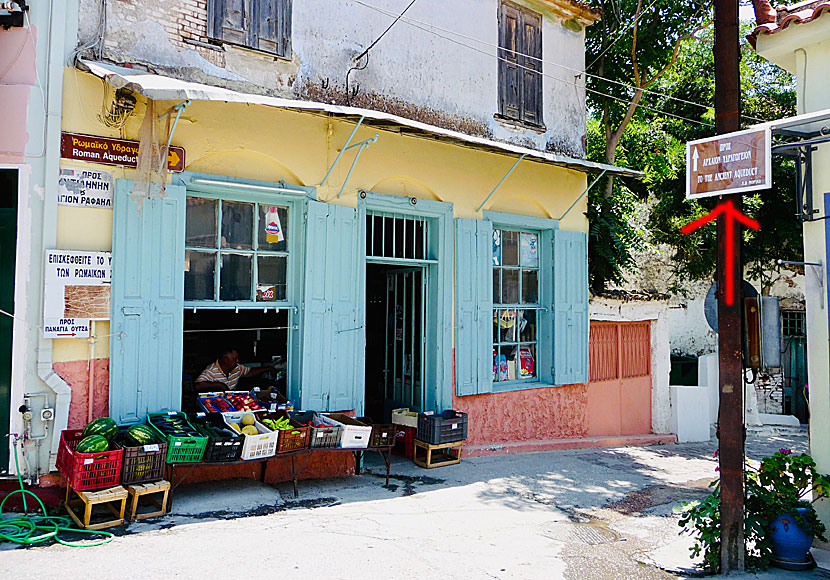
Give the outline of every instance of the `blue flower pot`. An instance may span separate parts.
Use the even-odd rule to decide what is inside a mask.
[[[786,514],[780,516],[770,525],[769,530],[774,558],[782,560],[796,562],[810,561],[809,551],[813,541],[812,536],[799,527],[792,516]],[[806,508],[797,508],[802,514],[807,511]]]

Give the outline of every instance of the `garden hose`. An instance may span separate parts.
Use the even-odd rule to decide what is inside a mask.
[[[53,540],[60,544],[71,547],[87,547],[98,546],[109,542],[115,537],[112,533],[104,531],[87,530],[70,527],[72,523],[68,517],[62,516],[48,516],[44,504],[36,494],[24,488],[19,468],[16,443],[14,449],[16,471],[20,489],[13,491],[0,502],[0,542],[6,541],[23,545],[33,545]],[[3,519],[3,508],[7,500],[16,494],[21,494],[23,502],[24,515],[8,519]],[[67,532],[75,534],[85,534],[104,537],[97,540],[85,542],[73,542],[65,540],[60,537],[60,532]],[[32,496],[40,506],[43,516],[27,516],[27,495]]]

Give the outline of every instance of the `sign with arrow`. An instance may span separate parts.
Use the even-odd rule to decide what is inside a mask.
[[[43,316],[43,338],[89,337],[91,320],[105,320],[110,318],[110,292],[112,265],[112,256],[110,252],[99,252],[64,250],[47,250],[45,256]]]
[[[755,129],[724,134],[709,138],[686,143],[687,176],[686,185],[686,195],[687,199],[767,189],[771,187],[771,129]]]
[[[725,290],[725,300],[727,305],[733,305],[735,300],[734,277],[735,264],[734,245],[735,235],[740,235],[740,230],[736,230],[735,221],[755,230],[759,229],[760,225],[757,221],[747,216],[736,209],[732,201],[726,201],[718,205],[708,214],[689,223],[681,228],[681,233],[687,235],[722,215],[725,220],[725,240],[719,241],[725,244],[726,253],[724,266],[726,283]]]
[[[63,132],[61,136],[61,157],[65,159],[72,159],[110,165],[115,165],[135,168],[137,166],[139,142],[135,141]],[[168,169],[173,172],[183,172],[185,165],[185,149],[177,146],[170,146],[168,152]]]

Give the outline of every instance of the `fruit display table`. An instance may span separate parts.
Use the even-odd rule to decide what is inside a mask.
[[[383,460],[386,468],[386,485],[389,485],[391,465],[391,453],[393,445],[359,449],[347,448],[305,448],[287,452],[265,458],[227,462],[168,463],[166,469],[166,480],[171,482],[171,486],[167,505],[168,513],[171,509],[175,490],[186,481],[197,467],[222,467],[226,466],[260,464],[260,473],[259,480],[265,482],[269,462],[284,459],[290,459],[294,498],[298,497],[298,481],[311,455],[315,453],[329,453],[346,452],[353,453],[355,457],[355,473],[359,475],[361,459],[365,451],[376,451]],[[175,480],[176,471],[184,469],[178,481]]]

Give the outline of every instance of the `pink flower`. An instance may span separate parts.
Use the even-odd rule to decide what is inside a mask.
[[[719,466],[716,466],[715,468],[715,472],[719,472],[719,468],[720,470]]]
[[[713,458],[717,458],[719,454],[719,449],[717,449],[712,453]]]
[[[779,452],[785,455],[789,455],[792,454],[792,449],[782,448],[780,450],[779,448]]]

